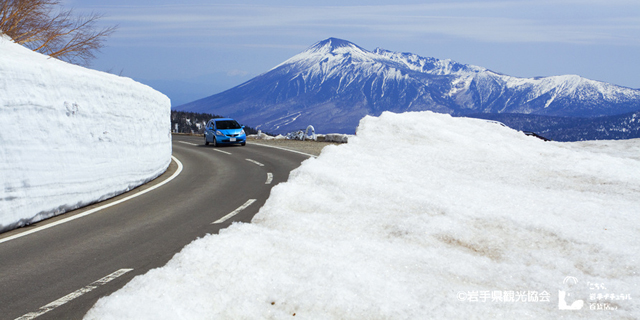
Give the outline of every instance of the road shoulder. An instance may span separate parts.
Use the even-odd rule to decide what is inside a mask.
[[[145,191],[164,183],[169,179],[172,179],[178,170],[181,170],[181,164],[173,157],[166,171],[155,179],[150,181],[131,190],[105,200],[93,203],[89,205],[48,218],[26,226],[4,232],[0,234],[0,243],[6,242],[29,234],[41,229],[47,228],[54,225],[62,223],[63,220],[68,220],[78,218],[82,215],[86,215],[91,211],[96,212],[113,204],[122,202],[148,191]]]

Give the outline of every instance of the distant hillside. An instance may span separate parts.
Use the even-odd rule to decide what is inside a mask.
[[[589,117],[616,115],[640,110],[640,91],[571,75],[540,78],[518,78],[496,73],[485,68],[444,60],[423,57],[409,53],[400,53],[379,49],[368,51],[348,41],[331,38],[316,44],[265,73],[227,91],[177,107],[175,110],[223,114],[260,129],[277,133],[292,131],[312,124],[320,132],[353,133],[364,115],[380,115],[383,111],[402,112],[428,110],[456,115],[465,115],[479,113],[515,113],[554,116]]]
[[[590,118],[560,117],[518,114],[476,114],[468,115],[468,117],[499,121],[512,128],[523,131],[532,131],[544,137],[557,141],[611,140],[640,138],[640,111],[620,115]]]

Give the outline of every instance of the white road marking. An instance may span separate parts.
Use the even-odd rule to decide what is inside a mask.
[[[191,143],[183,141],[177,141],[177,142],[185,144],[194,146],[198,146],[198,144]]]
[[[262,167],[263,166],[265,165],[257,161],[250,159],[245,159],[245,160],[253,163],[257,165]]]
[[[231,155],[231,153],[217,149],[211,149],[213,150],[224,154]]]
[[[6,238],[0,239],[0,243],[6,242],[31,234],[68,222],[77,219],[84,217],[109,207],[114,206],[149,192],[158,188],[166,184],[172,180],[180,174],[183,169],[182,163],[176,158],[173,155],[172,158],[177,164],[178,168],[174,174],[166,180],[154,186],[142,191],[122,199],[84,212],[76,215],[59,220],[55,222],[44,225]]]
[[[258,143],[251,143],[251,145],[273,148],[277,149],[284,150],[291,152],[301,154],[310,157],[317,158],[318,156],[302,152],[295,150],[290,149],[276,146],[269,145]]]
[[[104,285],[113,280],[133,270],[134,269],[121,269],[86,286],[61,298],[50,303],[40,308],[38,311],[34,312],[28,313],[16,319],[17,320],[27,320],[34,319],[67,303],[87,293],[92,291],[97,288]]]
[[[256,199],[250,199],[241,206],[232,212],[221,218],[212,223],[213,224],[217,224],[225,222],[225,221],[239,213],[248,207],[256,201]]]
[[[266,184],[271,184],[273,180],[273,174],[269,172],[268,174],[267,172],[267,179],[265,183]]]

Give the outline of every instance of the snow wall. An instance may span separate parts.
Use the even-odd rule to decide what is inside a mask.
[[[109,198],[152,180],[165,172],[171,160],[170,101],[165,95],[133,80],[77,66],[33,52],[0,35],[0,232],[32,223],[91,203]]]

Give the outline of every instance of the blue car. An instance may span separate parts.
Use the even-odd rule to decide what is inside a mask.
[[[229,118],[216,118],[208,121],[204,132],[205,145],[212,143],[214,147],[230,144],[239,144],[243,146],[246,145],[246,134],[244,130],[244,126],[241,126],[236,120]]]

